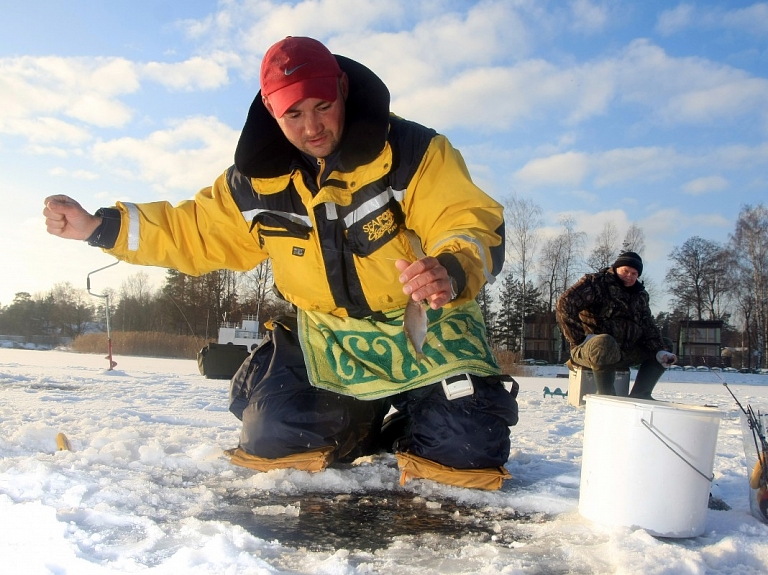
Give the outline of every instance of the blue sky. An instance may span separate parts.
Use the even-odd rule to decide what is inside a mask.
[[[668,253],[694,235],[725,243],[742,206],[766,201],[768,186],[768,3],[564,0],[414,1],[410,0],[220,1],[119,0],[2,2],[3,34],[0,43],[0,169],[4,210],[0,210],[0,304],[8,306],[16,292],[41,293],[64,281],[84,288],[86,274],[113,261],[110,257],[86,245],[47,236],[41,214],[43,197],[55,193],[69,194],[91,211],[119,200],[179,202],[207,186],[231,164],[239,131],[258,86],[258,66],[267,47],[286,35],[308,35],[322,40],[334,51],[365,63],[391,87],[393,112],[444,132],[464,155],[475,181],[501,202],[513,192],[542,206],[546,233],[556,233],[559,219],[569,215],[588,236],[587,251],[607,220],[621,232],[635,222],[646,234],[645,275],[660,286],[669,264]],[[119,288],[124,278],[144,270],[158,286],[164,271],[120,265],[94,278],[95,288]]]

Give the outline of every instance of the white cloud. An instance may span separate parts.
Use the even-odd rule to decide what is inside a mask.
[[[733,228],[733,221],[728,219],[720,213],[700,213],[691,215],[687,223],[692,229],[697,230],[705,229],[710,230],[716,227],[724,230]]]
[[[664,112],[665,118],[674,118],[688,122],[700,124],[742,115],[761,109],[765,110],[768,105],[768,79],[758,78],[749,78],[745,76],[741,78],[735,77],[727,79],[723,77],[722,84],[705,86],[700,89],[693,89],[670,98]]]
[[[131,118],[130,108],[118,101],[117,97],[135,92],[140,85],[133,65],[126,60],[117,58],[20,57],[0,59],[0,126],[6,124],[9,118],[31,118],[37,116],[52,116],[58,114],[99,127],[121,127]]]
[[[32,145],[28,145],[24,148],[30,155],[47,156],[51,156],[61,158],[67,158],[72,155],[73,149],[68,147],[66,148],[54,146]],[[78,156],[81,150],[74,150]]]
[[[508,66],[479,66],[452,74],[425,61],[412,65],[411,73],[422,76],[423,82],[403,89],[412,80],[404,76],[394,83],[389,83],[393,96],[392,108],[395,112],[444,129],[460,126],[491,132],[503,132],[520,123],[531,123],[547,118],[564,126],[572,126],[613,112],[620,104],[632,106],[633,112],[667,127],[681,124],[708,125],[720,121],[732,121],[749,116],[757,116],[768,125],[768,79],[753,76],[742,70],[701,58],[671,58],[662,48],[640,39],[629,44],[624,51],[614,56],[568,67],[561,67],[542,59],[524,60]],[[432,77],[438,71],[446,75],[440,79]]]
[[[404,7],[414,10],[414,6],[402,1],[388,0],[363,1],[357,0],[306,0],[293,4],[266,1],[244,2],[227,2],[222,11],[227,13],[226,22],[235,22],[237,29],[231,32],[231,36],[237,43],[237,48],[251,54],[262,55],[270,45],[286,36],[308,36],[326,40],[353,30],[358,38],[366,36],[370,29],[383,22],[390,22],[398,20]],[[333,42],[327,44],[332,48]]]
[[[694,15],[695,7],[691,4],[683,3],[672,9],[663,11],[658,18],[656,26],[656,31],[663,35],[668,36],[678,32],[690,26]]]
[[[609,210],[594,212],[583,211],[569,212],[575,221],[575,230],[586,234],[587,241],[584,252],[588,254],[593,248],[598,235],[602,233],[606,223],[613,223],[617,232],[617,242],[621,243],[632,222],[624,210],[617,209]]]
[[[516,173],[516,179],[528,185],[538,186],[545,185],[560,185],[577,186],[582,182],[586,175],[588,167],[588,157],[584,154],[573,152],[568,152],[544,158],[538,158],[530,161]]]
[[[753,114],[763,115],[768,107],[768,79],[754,77],[742,70],[701,58],[676,58],[668,56],[663,49],[644,40],[636,40],[629,45],[617,63],[619,95],[627,102],[641,104],[666,123],[700,123],[707,124],[717,120]]]
[[[332,50],[363,60],[385,79],[393,94],[393,111],[444,131],[464,126],[476,133],[502,133],[518,126],[554,121],[574,134],[579,123],[611,113],[613,107],[632,105],[646,123],[649,116],[666,127],[681,123],[704,124],[761,114],[768,121],[768,80],[703,58],[675,58],[645,39],[632,42],[619,52],[584,63],[557,63],[543,59],[526,59],[532,48],[535,28],[524,19],[540,9],[527,2],[482,2],[465,11],[439,12],[432,3],[412,8],[430,16],[408,29],[401,20],[411,7],[402,0],[388,13],[388,1],[321,0],[287,5],[262,1],[221,3],[219,12],[204,21],[184,23],[191,37],[206,38],[226,30],[228,39],[250,37],[252,50],[262,50],[285,33],[325,35]],[[149,79],[176,90],[214,89],[227,83],[229,68],[247,63],[249,57],[218,49],[177,63],[151,62],[139,65],[120,58],[0,58],[0,130],[26,138],[40,149],[56,150],[56,144],[82,146],[93,138],[91,126],[124,126],[133,112],[119,98],[138,90],[142,79]],[[561,142],[550,156],[534,158],[516,173],[516,180],[533,185],[569,185],[578,190],[588,176],[598,188],[637,178],[647,181],[667,177],[676,170],[701,164],[701,160],[663,147],[620,148],[595,155],[566,150],[571,146]],[[130,148],[130,142],[147,144],[154,135],[144,139],[116,139],[93,148],[102,152],[125,142],[124,158],[134,158],[132,173],[160,183],[162,170]],[[595,26],[606,25],[608,4],[578,0],[568,5]],[[677,14],[677,22],[692,18],[688,4],[681,4],[667,15]],[[732,149],[733,162],[741,153],[766,161],[766,152]],[[394,16],[400,31],[379,30],[386,15]],[[318,27],[315,21],[320,13],[337,15]],[[348,19],[359,18],[359,26],[343,28]],[[761,15],[761,5],[753,5],[751,13]],[[724,148],[717,162],[727,164]]]
[[[628,148],[618,148],[592,153],[572,151],[533,158],[514,174],[515,181],[529,188],[556,186],[579,186],[589,180],[597,189],[630,183],[649,183],[667,180],[692,172],[717,170],[739,172],[762,165],[768,169],[768,143],[754,147],[742,146],[724,146],[705,151],[683,153],[672,147],[651,146]],[[730,182],[723,176],[702,176],[689,181],[681,187],[685,193],[695,195],[716,191],[721,191],[730,187]],[[574,191],[568,190],[568,194],[590,194],[586,190]],[[589,200],[589,195],[584,195],[583,200]]]
[[[228,83],[228,69],[239,62],[237,55],[222,52],[213,54],[207,58],[195,57],[182,62],[136,64],[122,58],[93,58],[25,57],[0,59],[0,132],[25,136],[32,142],[54,142],[81,143],[91,138],[87,128],[76,123],[99,128],[117,128],[125,126],[132,118],[133,112],[120,98],[139,91],[141,76],[173,89],[214,89]]]
[[[93,155],[97,162],[104,164],[128,177],[149,183],[158,190],[181,189],[187,192],[196,191],[203,186],[212,184],[214,179],[232,164],[232,154],[240,133],[214,118],[197,117],[187,119],[173,124],[168,129],[155,131],[143,139],[126,137],[99,143],[93,146]]]
[[[407,117],[418,118],[427,125],[439,125],[446,127],[458,125],[481,124],[486,128],[489,123],[486,119],[491,108],[495,109],[496,123],[502,123],[508,127],[517,117],[530,114],[532,105],[530,94],[525,93],[509,69],[497,68],[484,68],[465,73],[448,80],[445,85],[423,87],[406,92],[399,96],[393,94],[392,109],[397,113]],[[443,123],[447,118],[448,124]]]
[[[163,62],[150,62],[140,67],[143,75],[162,85],[175,90],[210,90],[218,88],[227,84],[229,80],[228,75],[228,69],[240,61],[235,55],[219,53],[216,58],[208,58],[194,57],[182,62],[167,63]]]
[[[585,190],[576,190],[567,192],[568,195],[575,198],[584,204],[590,205],[595,204],[600,201],[600,196],[592,192],[589,192]]]
[[[657,32],[663,35],[668,36],[690,28],[706,30],[723,29],[752,34],[756,36],[768,37],[768,3],[759,2],[742,8],[727,9],[722,7],[706,7],[683,3],[673,9],[664,11],[659,16],[656,27]]]
[[[755,35],[764,37],[768,37],[768,3],[756,3],[748,7],[727,11],[722,20],[723,24],[730,28],[746,31]]]
[[[711,192],[722,191],[728,188],[729,184],[728,180],[721,176],[707,176],[692,180],[683,185],[682,189],[687,194],[696,196],[705,194]]]
[[[393,99],[392,109],[397,113],[416,118],[429,125],[438,125],[442,127],[464,126],[494,132],[505,131],[518,122],[544,118],[546,114],[552,113],[561,118],[571,113],[582,115],[588,110],[595,111],[604,107],[607,101],[605,91],[600,88],[597,94],[592,91],[593,85],[586,81],[580,70],[561,70],[543,60],[528,60],[512,67],[476,68],[455,76],[443,85],[423,88]]]
[[[87,93],[76,98],[61,111],[66,115],[97,127],[121,127],[128,123],[132,116],[130,109],[122,103],[101,94]]]
[[[768,164],[768,142],[752,147],[745,145],[734,144],[721,147],[711,152],[711,157],[706,158],[707,164],[714,164],[733,168],[744,167],[751,167],[755,165]]]
[[[329,46],[334,52],[351,56],[374,70],[387,84],[393,95],[406,99],[412,94],[439,92],[441,101],[450,95],[451,83],[468,71],[476,69],[489,70],[491,74],[503,69],[502,64],[523,59],[530,53],[530,34],[519,15],[508,2],[484,2],[475,6],[465,14],[451,12],[440,14],[419,23],[411,30],[377,32],[361,35],[345,34],[329,39]]]
[[[446,80],[471,67],[488,66],[522,59],[530,53],[530,33],[521,16],[521,10],[530,10],[532,6],[500,0],[480,2],[465,8],[448,8],[441,2],[409,2],[405,0],[307,0],[293,4],[263,1],[221,3],[217,14],[198,21],[186,21],[181,24],[191,37],[204,38],[209,50],[222,50],[240,54],[243,75],[251,77],[257,74],[261,58],[270,45],[288,35],[314,37],[324,42],[331,51],[351,57],[368,66],[384,79],[393,94],[407,94],[421,89],[442,88]]]
[[[607,9],[605,5],[598,5],[588,0],[573,0],[571,4],[571,25],[574,30],[586,33],[593,33],[602,30],[605,26],[608,20]]]
[[[675,234],[670,234],[670,230],[680,230],[686,226],[689,220],[688,215],[678,209],[668,208],[662,208],[647,214],[643,217],[636,220],[637,225],[642,229],[645,235],[646,245],[645,252],[642,256],[645,264],[660,261],[666,262],[667,257],[673,247],[673,243],[669,238]]]
[[[99,175],[94,172],[86,170],[71,170],[60,167],[49,170],[50,175],[58,177],[64,177],[82,180],[95,180],[99,178]]]
[[[57,118],[45,116],[38,116],[31,118],[18,118],[0,119],[0,132],[16,136],[22,136],[29,142],[35,144],[63,144],[75,146],[89,141],[92,137],[88,130]]]
[[[657,181],[668,177],[676,171],[694,164],[693,160],[671,148],[661,147],[635,147],[610,150],[596,154],[591,157],[591,164],[594,174],[595,186],[604,187],[633,180],[650,181]]]
[[[236,20],[232,16],[232,12],[225,8],[217,13],[210,14],[199,20],[191,19],[185,19],[177,21],[176,25],[190,40],[201,41],[212,38],[228,38]],[[230,6],[234,4],[230,2],[223,6]]]
[[[642,181],[657,180],[668,177],[677,170],[692,164],[692,159],[679,155],[674,149],[654,147],[640,147],[636,148],[620,148],[592,154],[572,151],[531,160],[514,174],[519,182],[532,187],[557,185],[578,186],[587,178],[592,176],[595,186],[600,188],[630,181]]]

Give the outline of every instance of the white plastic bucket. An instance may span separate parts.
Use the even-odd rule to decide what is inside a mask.
[[[595,522],[611,526],[640,527],[652,535],[663,537],[696,537],[704,532],[718,431],[722,413],[711,408],[619,397],[587,395],[586,404],[579,509],[581,515]]]

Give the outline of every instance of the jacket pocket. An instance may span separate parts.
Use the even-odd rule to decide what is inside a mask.
[[[258,230],[259,246],[264,249],[266,242],[266,238],[272,237],[285,238],[295,238],[305,240],[309,239],[310,235],[308,231],[303,230],[273,229],[266,229],[262,228]]]

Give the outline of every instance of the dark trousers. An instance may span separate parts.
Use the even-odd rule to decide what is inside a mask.
[[[333,446],[336,460],[347,460],[384,450],[406,451],[451,467],[467,469],[501,466],[507,461],[510,449],[509,426],[517,424],[516,387],[511,394],[497,377],[472,377],[475,390],[472,395],[448,401],[440,382],[380,400],[362,400],[313,387],[308,380],[302,353],[294,332],[277,323],[274,330],[243,364],[232,380],[229,409],[243,422],[239,446],[249,454],[267,458],[278,458],[327,446]],[[398,412],[398,424],[381,433],[383,419],[393,406]]]
[[[641,399],[652,399],[651,392],[664,372],[664,368],[655,358],[655,354],[649,354],[638,350],[626,351],[622,350],[616,340],[611,335],[601,334],[593,337],[581,345],[575,346],[571,349],[571,359],[579,365],[593,369],[598,395],[615,395],[614,384],[616,369],[627,369],[631,366],[639,364],[639,369],[630,393],[630,397]]]

